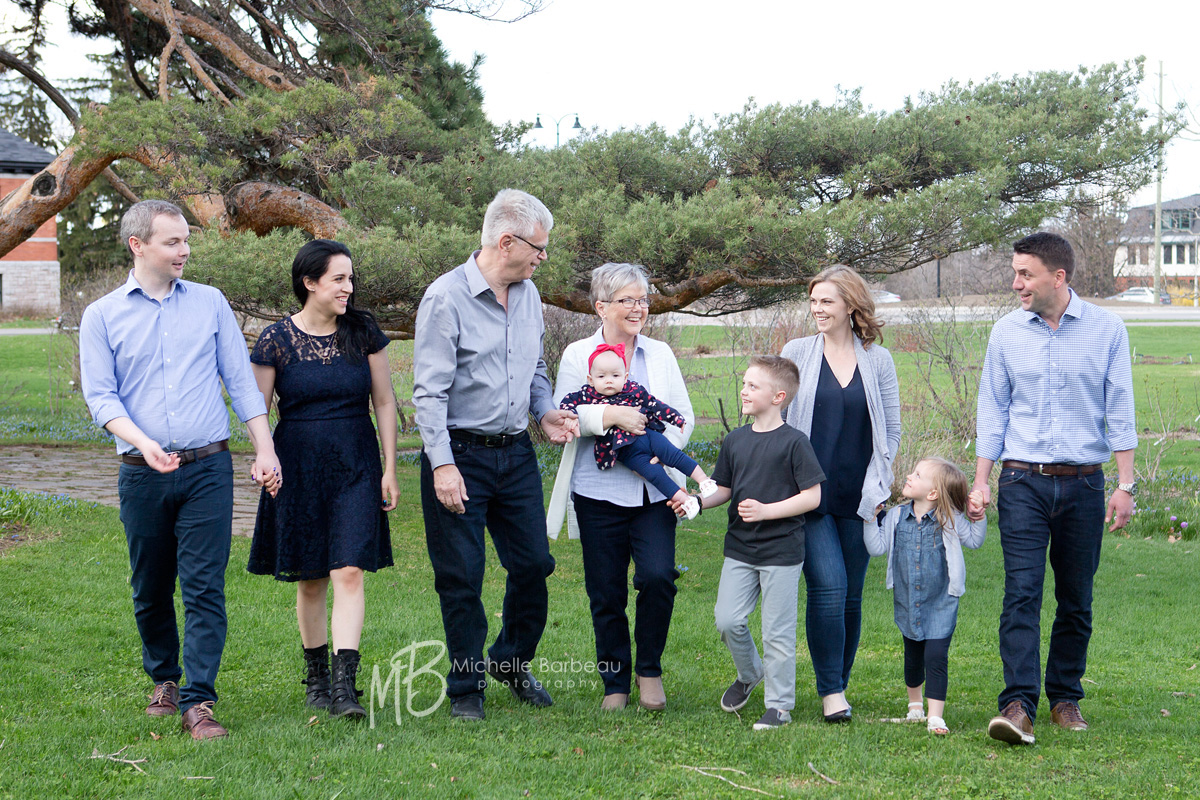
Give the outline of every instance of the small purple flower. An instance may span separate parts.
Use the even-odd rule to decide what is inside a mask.
[[[1170,517],[1170,521],[1173,522],[1177,521],[1177,516],[1173,515]]]
[[[1181,530],[1182,529],[1187,529],[1188,527],[1188,521],[1184,521],[1180,523]]]

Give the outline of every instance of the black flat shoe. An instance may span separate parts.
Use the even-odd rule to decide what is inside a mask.
[[[852,707],[847,707],[846,709],[840,710],[831,714],[825,714],[823,718],[825,722],[831,724],[848,723],[852,721]]]
[[[485,719],[484,704],[484,698],[480,695],[472,694],[451,701],[451,717],[472,720],[481,720]]]

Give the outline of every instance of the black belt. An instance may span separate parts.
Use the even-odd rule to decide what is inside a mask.
[[[1092,474],[1102,469],[1102,465],[1098,464],[1083,465],[1061,464],[1032,464],[1024,462],[1011,460],[1002,461],[1002,469],[1014,469],[1049,476],[1080,476]]]
[[[175,454],[179,456],[180,465],[188,464],[215,454],[229,450],[228,440],[222,440],[199,448],[177,451],[169,451],[167,455]],[[149,466],[145,458],[140,455],[128,453],[121,456],[122,463],[139,466]]]
[[[493,448],[499,448],[508,447],[528,436],[527,431],[516,434],[497,434],[487,435],[459,429],[451,429],[448,434],[452,440],[458,441],[478,446]]]

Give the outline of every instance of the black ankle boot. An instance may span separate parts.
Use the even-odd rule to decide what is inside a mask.
[[[300,682],[307,685],[305,705],[314,709],[329,709],[331,702],[331,679],[329,663],[328,645],[322,645],[318,647],[303,649],[307,672],[307,677]]]
[[[356,687],[356,677],[360,660],[359,651],[346,649],[334,653],[332,659],[332,690],[330,712],[331,717],[351,716],[358,718],[366,716],[366,709],[358,703],[359,692]]]

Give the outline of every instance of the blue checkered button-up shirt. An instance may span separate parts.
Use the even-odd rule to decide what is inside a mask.
[[[990,337],[980,383],[977,411],[977,456],[995,461],[1010,459],[1034,463],[1094,464],[1107,462],[1114,451],[1135,449],[1137,442],[1129,345],[1124,323],[1115,314],[1080,299],[1072,289],[1068,306],[1056,331],[1037,314],[1017,308],[997,322]]]

